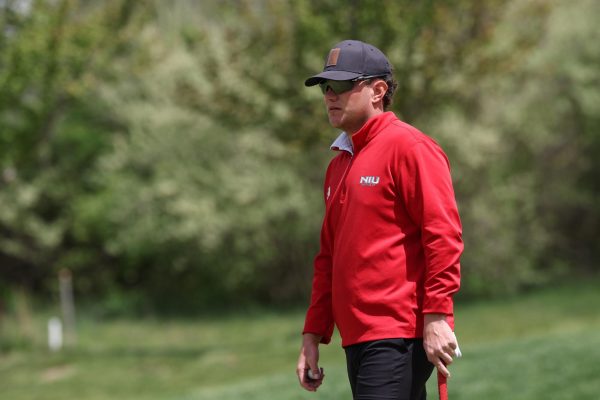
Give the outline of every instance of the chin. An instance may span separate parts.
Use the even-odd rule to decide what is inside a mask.
[[[331,126],[338,129],[342,129],[342,122],[337,118],[329,118],[329,122]]]

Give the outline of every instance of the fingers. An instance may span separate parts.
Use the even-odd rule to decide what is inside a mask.
[[[323,369],[318,367],[317,361],[311,358],[307,358],[306,363],[304,370],[304,379],[305,383],[316,391],[317,388],[321,385],[323,378]]]
[[[452,356],[455,354],[450,349],[451,353],[444,351],[440,351],[436,352],[434,356],[430,358],[430,362],[432,362],[439,372],[443,374],[445,377],[449,378],[451,374],[447,367],[452,364],[453,360]]]
[[[453,353],[452,355],[447,353],[440,353],[438,357],[440,360],[444,365],[448,365],[452,364],[453,360]]]
[[[430,361],[435,364],[435,359],[440,359],[444,364],[449,365],[453,362],[453,358],[457,356],[456,351],[449,346],[445,346],[438,348],[431,348],[426,350],[427,356]]]
[[[439,356],[429,357],[428,356],[429,361],[436,367],[436,369],[446,377],[449,378],[451,374],[450,373],[447,367],[448,366],[452,363],[452,357],[447,354],[443,354]]]
[[[319,369],[318,364],[319,355],[318,346],[319,338],[305,333],[303,336],[303,343],[297,365],[296,373],[300,384],[303,388],[309,391],[316,391],[317,389],[322,383],[324,377],[323,368]]]
[[[296,371],[299,379],[300,385],[305,389],[309,391],[316,392],[318,387],[322,384],[325,375],[322,368],[317,370],[313,372],[309,367],[303,367],[299,366]]]
[[[434,364],[438,371],[447,378],[450,378],[451,375],[450,372],[441,360],[438,359],[438,362]]]
[[[460,352],[455,334],[445,320],[439,318],[439,316],[429,314],[425,316],[424,339],[423,344],[429,361],[436,367],[440,374],[447,378],[451,375],[447,367],[452,364],[454,357],[460,357]]]
[[[323,372],[323,368],[319,368],[321,369],[308,369],[307,374],[309,379],[312,380],[319,380],[322,378]]]
[[[453,358],[457,356],[455,349],[456,349],[456,343],[452,342],[444,346],[441,346],[437,348],[429,348],[427,351],[427,357],[430,362],[436,367],[438,371],[448,378],[451,376],[448,366],[454,362]]]
[[[300,385],[305,389],[309,391],[315,391],[316,389],[309,380],[307,376],[307,370],[309,369],[302,367],[304,366],[298,366],[296,372]]]
[[[317,361],[311,357],[307,357],[302,351],[298,361],[296,372],[300,385],[306,390],[310,391],[315,392],[322,383],[324,376],[323,369],[318,367]],[[311,368],[311,364],[313,364]]]

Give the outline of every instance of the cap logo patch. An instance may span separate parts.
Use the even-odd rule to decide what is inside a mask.
[[[335,49],[331,49],[327,60],[326,67],[333,66],[335,66],[337,64],[339,56],[341,49],[339,48],[333,48]]]

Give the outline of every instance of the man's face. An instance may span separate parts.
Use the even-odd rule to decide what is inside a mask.
[[[324,99],[328,114],[330,124],[334,127],[345,131],[349,134],[352,134],[359,130],[363,125],[373,114],[374,109],[372,101],[373,89],[368,81],[359,81],[354,84],[352,89],[343,93],[337,94],[329,87],[324,95]]]

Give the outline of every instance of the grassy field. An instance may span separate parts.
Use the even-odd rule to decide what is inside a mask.
[[[121,320],[101,321],[79,315],[77,347],[55,354],[45,349],[45,315],[36,314],[24,339],[21,325],[9,318],[3,321],[0,332],[0,400],[117,399],[243,400],[264,399],[350,399],[342,350],[338,340],[322,349],[321,360],[327,376],[324,384],[317,394],[305,392],[299,387],[294,374],[303,317],[302,312],[257,313],[190,320]],[[600,399],[600,281],[589,281],[501,301],[457,305],[457,333],[464,356],[452,366],[453,377],[449,384],[450,398],[466,400],[525,399]],[[430,392],[430,398],[437,399],[437,395]]]

